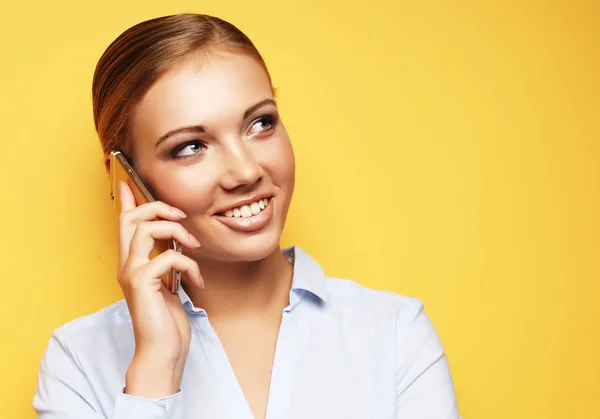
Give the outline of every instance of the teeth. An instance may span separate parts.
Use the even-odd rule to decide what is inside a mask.
[[[245,218],[248,217],[252,216],[252,212],[249,206],[247,205],[243,205],[241,208],[241,216]]]
[[[257,214],[261,211],[261,209],[258,203],[255,202],[250,205],[250,208],[252,215],[256,215]]]
[[[266,198],[257,201],[249,205],[244,205],[238,208],[232,210],[228,210],[223,214],[227,217],[232,218],[238,218],[242,217],[245,218],[250,217],[259,213],[265,208],[266,208],[270,199]]]

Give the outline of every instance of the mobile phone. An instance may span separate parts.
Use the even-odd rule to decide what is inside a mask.
[[[132,190],[138,206],[146,203],[155,201],[147,188],[133,169],[121,152],[113,150],[110,154],[110,197],[118,214],[121,212],[121,202],[119,198],[119,187],[121,181],[125,182]],[[173,249],[179,253],[183,251],[180,243],[173,239],[163,239],[161,240],[155,240],[155,246],[150,255],[150,260],[169,249]],[[174,268],[161,278],[165,286],[170,292],[174,294],[178,293],[181,283],[181,273]]]

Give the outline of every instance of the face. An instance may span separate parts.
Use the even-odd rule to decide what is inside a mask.
[[[292,147],[287,133],[280,119],[268,77],[263,68],[251,57],[239,54],[219,54],[190,59],[174,68],[158,80],[142,99],[132,119],[133,159],[135,168],[156,198],[184,211],[189,216],[181,223],[202,243],[197,256],[221,261],[255,261],[266,257],[278,248],[293,191],[295,167]]]

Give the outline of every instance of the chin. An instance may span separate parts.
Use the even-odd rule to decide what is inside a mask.
[[[271,229],[257,234],[240,234],[224,235],[220,240],[216,240],[212,243],[203,243],[202,252],[205,257],[210,259],[231,262],[254,262],[262,260],[268,257],[276,251],[279,251],[280,235],[279,229]]]

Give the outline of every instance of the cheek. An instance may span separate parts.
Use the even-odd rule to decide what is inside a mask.
[[[172,167],[154,167],[152,172],[161,174],[148,181],[156,198],[189,214],[198,214],[207,212],[211,207],[219,188],[219,179],[224,169],[219,159],[208,159],[198,164],[192,164],[188,166]],[[292,146],[288,138],[282,138],[281,140],[267,143],[255,149],[255,160],[260,164],[272,183],[279,188],[290,199],[294,188],[295,180],[295,160]]]
[[[155,173],[163,173],[160,177],[153,182],[153,188],[156,193],[157,198],[170,205],[180,209],[189,214],[203,212],[211,205],[214,188],[214,181],[211,176],[201,173],[198,166],[191,166],[178,168],[177,170],[169,169],[160,170]]]
[[[295,175],[295,159],[292,146],[288,138],[273,144],[268,153],[263,154],[263,167],[273,182],[279,187],[293,190]],[[268,155],[268,159],[264,157]]]

